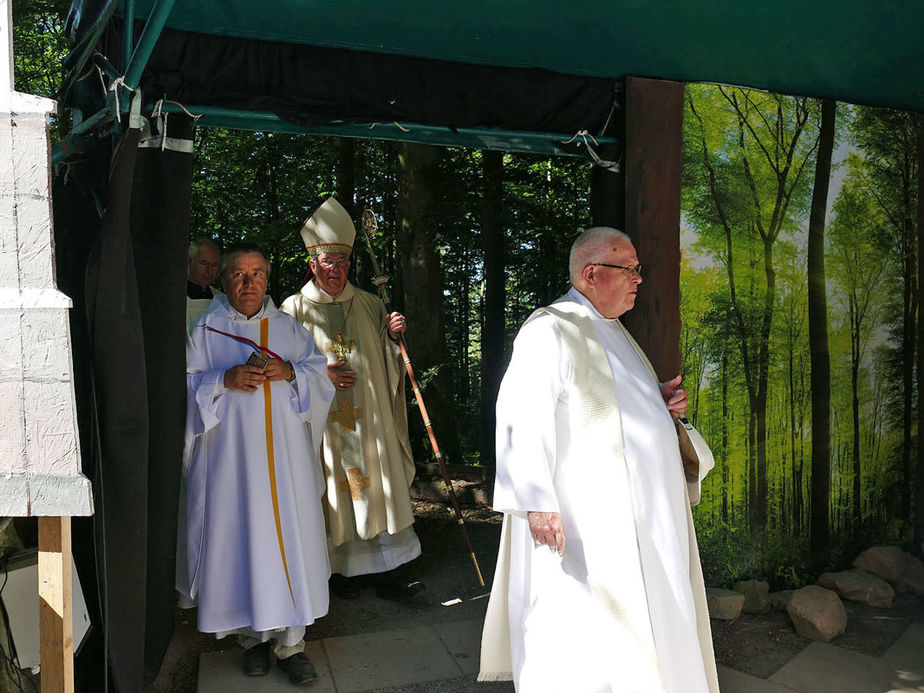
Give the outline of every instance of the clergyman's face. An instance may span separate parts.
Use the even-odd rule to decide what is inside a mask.
[[[595,264],[592,275],[594,283],[592,302],[600,314],[607,318],[617,318],[634,307],[638,289],[642,281],[641,275],[635,271]],[[633,267],[639,264],[637,253],[631,242],[624,239],[616,239],[608,244],[594,262],[627,267]]]
[[[350,265],[349,255],[342,253],[320,253],[317,258],[310,261],[310,265],[320,288],[331,296],[338,296],[343,289],[347,281],[347,276]]]
[[[268,267],[265,260],[261,254],[256,252],[234,254],[230,259],[223,278],[223,283],[230,305],[236,310],[247,317],[251,317],[261,310],[267,286]]]
[[[219,255],[217,249],[209,245],[201,245],[194,257],[188,260],[188,279],[204,289],[213,283],[217,275],[219,266]]]

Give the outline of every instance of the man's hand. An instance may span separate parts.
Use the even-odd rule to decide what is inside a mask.
[[[253,392],[267,379],[264,371],[257,367],[245,364],[233,366],[233,367],[225,371],[223,378],[223,383],[226,389],[231,390],[240,390],[249,392]]]
[[[287,380],[292,377],[294,370],[289,362],[278,359],[271,358],[264,367],[263,372],[267,380],[272,381]]]
[[[679,387],[682,377],[679,375],[673,379],[664,383],[660,386],[660,390],[668,410],[673,418],[677,419],[684,416],[688,403],[688,395],[684,388]]]
[[[406,320],[404,316],[397,312],[391,312],[386,317],[388,330],[390,336],[393,341],[398,341],[399,335],[403,334],[406,330]]]
[[[327,365],[328,375],[336,390],[346,390],[354,387],[356,383],[356,371],[351,371],[337,370],[347,362],[342,359]]]
[[[539,512],[527,512],[528,520],[531,536],[536,543],[548,546],[551,551],[556,551],[563,556],[565,549],[565,537],[559,513]]]

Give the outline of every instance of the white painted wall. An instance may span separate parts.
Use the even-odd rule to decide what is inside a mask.
[[[48,115],[56,111],[55,101],[16,92],[13,88],[11,14],[11,0],[0,0],[0,516],[46,515],[61,516],[93,514],[90,482],[81,474],[68,317],[71,301],[55,287],[50,185],[50,151],[48,135]]]

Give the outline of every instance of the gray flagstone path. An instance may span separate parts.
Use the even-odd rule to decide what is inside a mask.
[[[309,642],[306,652],[318,671],[320,678],[307,687],[292,686],[275,666],[266,677],[247,678],[241,672],[242,651],[209,652],[200,655],[198,693],[272,693],[302,690],[320,693],[351,693],[365,691],[399,691],[407,693],[452,692],[471,691],[485,693],[513,692],[513,686],[508,683],[479,684],[475,682],[480,648],[481,619],[329,638]],[[721,693],[924,693],[924,623],[912,623],[882,657],[875,657],[827,643],[812,642],[766,680],[719,666]]]

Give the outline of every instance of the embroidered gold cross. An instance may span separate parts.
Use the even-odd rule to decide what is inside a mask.
[[[354,408],[349,400],[345,398],[340,398],[340,404],[338,409],[331,410],[330,417],[333,421],[341,424],[343,430],[350,432],[355,431],[355,422],[362,417],[362,408]]]
[[[362,500],[364,495],[364,489],[370,487],[369,476],[362,477],[360,468],[350,468],[348,471],[348,479],[340,482],[339,486],[341,491],[349,491],[352,500]]]
[[[342,331],[336,331],[334,340],[328,344],[326,351],[335,354],[337,360],[347,361],[350,353],[356,346],[355,341],[351,340],[345,340],[344,335]]]

